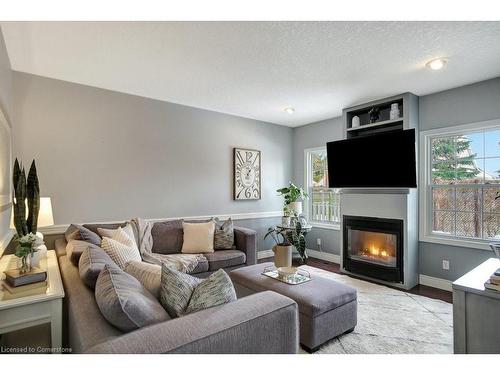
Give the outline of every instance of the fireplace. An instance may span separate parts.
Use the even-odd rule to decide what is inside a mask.
[[[403,282],[403,220],[354,216],[343,216],[343,268],[350,272],[386,281],[395,282]]]

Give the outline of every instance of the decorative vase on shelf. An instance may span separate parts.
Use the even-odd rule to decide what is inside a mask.
[[[359,127],[360,125],[360,120],[358,116],[354,116],[352,119],[352,122],[351,127],[354,128]]]
[[[378,121],[380,116],[380,109],[377,107],[373,107],[369,112],[370,119],[370,123],[374,123]]]
[[[274,263],[277,268],[282,267],[291,267],[292,263],[292,256],[293,246],[289,246],[275,245],[272,249],[274,253]]]
[[[302,214],[302,202],[291,202],[293,203],[289,203],[287,206],[288,211],[294,216],[300,216],[298,215]]]
[[[399,105],[398,103],[394,103],[392,104],[391,105],[390,116],[390,120],[394,120],[399,118],[400,116]]]

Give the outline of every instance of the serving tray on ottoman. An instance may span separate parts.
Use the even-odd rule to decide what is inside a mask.
[[[238,298],[267,290],[271,290],[291,298],[298,304],[300,325],[300,342],[306,350],[312,352],[318,349],[320,345],[339,335],[353,330],[357,323],[357,293],[356,289],[320,276],[312,275],[311,280],[305,283],[294,285],[287,284],[269,277],[262,274],[265,268],[273,265],[269,262],[241,268],[231,271],[229,275],[233,282]]]

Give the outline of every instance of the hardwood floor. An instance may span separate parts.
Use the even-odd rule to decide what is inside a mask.
[[[410,293],[444,301],[452,304],[452,293],[447,291],[422,285],[418,285],[406,292]],[[325,261],[313,258],[308,258],[308,265],[321,269],[336,273],[341,273],[340,269],[340,265],[335,263]],[[265,258],[258,261],[260,263],[266,262],[273,261],[273,258]],[[350,277],[354,277],[362,280],[362,278],[349,275]]]

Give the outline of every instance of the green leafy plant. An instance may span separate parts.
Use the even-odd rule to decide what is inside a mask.
[[[290,181],[288,187],[284,187],[277,190],[277,191],[281,197],[282,195],[285,201],[285,205],[298,201],[299,199],[303,199],[308,197],[307,193],[303,191],[303,189],[298,187]]]
[[[282,228],[279,228],[275,226],[268,228],[268,231],[264,237],[265,240],[269,236],[273,239],[277,246],[289,246],[292,244],[288,241],[288,237],[286,234],[287,230]]]
[[[306,260],[307,262],[306,245],[305,237],[302,231],[302,226],[300,222],[301,221],[297,221],[294,229],[286,230],[285,234],[289,243],[291,243],[296,249],[305,264]]]

